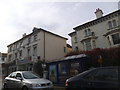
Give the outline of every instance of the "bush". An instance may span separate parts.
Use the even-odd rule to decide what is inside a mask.
[[[96,66],[94,67],[100,66],[100,60],[99,62],[101,56],[102,61],[102,63],[101,61],[102,66],[120,66],[120,46],[118,47],[106,48],[102,49],[104,48],[96,48],[92,50],[88,51],[73,51],[67,54],[66,56],[69,56],[81,54],[85,54],[91,57],[92,59],[91,64],[90,62],[91,66]]]

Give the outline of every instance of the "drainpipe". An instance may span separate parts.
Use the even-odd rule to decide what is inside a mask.
[[[47,75],[45,70],[46,66],[45,61],[45,45],[46,47],[45,38],[45,30],[44,32],[44,42],[43,40],[44,44],[44,55],[42,67],[43,69],[43,78],[47,78],[46,75]]]

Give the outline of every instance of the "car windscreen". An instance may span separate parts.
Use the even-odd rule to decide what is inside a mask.
[[[41,77],[36,74],[32,72],[23,72],[23,77],[26,79],[36,79]]]

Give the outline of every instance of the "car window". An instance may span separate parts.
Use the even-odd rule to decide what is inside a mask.
[[[11,78],[15,78],[16,74],[17,73],[11,73],[9,77]]]
[[[117,71],[116,69],[110,69],[112,68],[108,69],[98,69],[98,70],[94,77],[94,80],[102,80],[106,81],[104,80],[109,81],[114,81],[118,80],[118,78],[117,74],[118,76]]]
[[[93,80],[94,78],[95,73],[96,75],[97,70],[94,70],[90,72],[83,77],[85,79],[89,80]]]
[[[32,79],[41,78],[39,76],[31,72],[23,72],[23,77],[26,79]]]
[[[19,72],[18,74],[17,72],[16,77],[18,77],[22,78],[21,74]]]

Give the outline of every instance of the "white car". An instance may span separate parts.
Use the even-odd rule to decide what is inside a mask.
[[[16,89],[25,90],[37,90],[46,89],[50,90],[53,89],[53,83],[51,81],[40,77],[36,74],[30,71],[18,71],[11,73],[7,78],[6,76],[4,83],[4,87],[3,85],[4,90],[13,89],[18,90]]]

